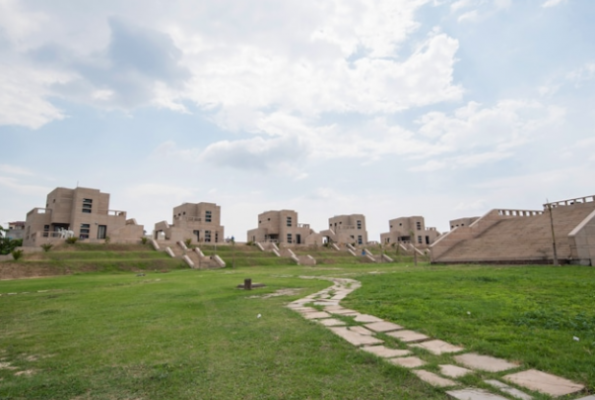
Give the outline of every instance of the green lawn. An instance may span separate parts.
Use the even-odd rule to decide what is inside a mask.
[[[486,354],[506,357],[592,386],[595,381],[595,339],[593,329],[595,302],[595,272],[594,268],[414,266],[389,264],[338,264],[314,267],[282,266],[245,267],[212,271],[176,270],[167,273],[147,271],[144,277],[126,271],[115,274],[84,274],[54,278],[0,281],[0,370],[0,399],[417,399],[448,399],[443,390],[435,389],[418,380],[413,374],[358,350],[316,323],[308,321],[282,305],[329,286],[328,281],[298,279],[299,275],[344,276],[360,280],[364,285],[341,303],[345,306],[370,313]],[[301,288],[299,295],[263,299],[247,298],[284,288]],[[248,293],[234,288],[248,277],[268,285]],[[32,375],[14,375],[23,371],[32,371]]]

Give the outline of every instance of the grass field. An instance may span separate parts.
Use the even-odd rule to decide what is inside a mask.
[[[327,281],[298,279],[299,275],[345,276],[360,280],[364,285],[341,303],[347,307],[366,312],[486,354],[500,356],[586,384],[593,392],[595,379],[595,268],[432,266],[411,267],[404,264],[355,264],[308,267],[275,265],[210,271],[176,270],[165,273],[148,269],[142,277],[135,272],[95,273],[37,279],[0,281],[0,399],[447,399],[445,393],[418,380],[413,374],[356,349],[324,328],[282,306],[288,302],[330,286]],[[248,292],[234,288],[248,277],[268,285],[264,288]],[[249,298],[285,288],[300,289],[297,295],[268,298]],[[477,377],[467,383],[479,384]]]

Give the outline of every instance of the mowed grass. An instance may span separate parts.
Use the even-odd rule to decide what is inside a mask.
[[[485,266],[428,266],[423,268],[403,268],[388,274],[362,276],[358,278],[363,284],[362,288],[355,292],[342,303],[346,307],[353,308],[401,324],[406,327],[486,355],[496,356],[521,363],[524,368],[533,368],[558,375],[586,385],[589,393],[595,393],[595,267],[550,266],[521,267]],[[480,378],[490,378],[490,374],[479,374]]]
[[[446,399],[443,393],[424,384],[406,370],[392,366],[373,356],[359,351],[321,326],[282,306],[287,302],[330,286],[328,281],[298,279],[297,274],[325,273],[299,267],[270,267],[239,270],[151,272],[139,277],[134,274],[103,275],[93,274],[64,277],[0,282],[0,359],[14,369],[0,368],[0,399],[324,399]],[[248,298],[284,288],[300,288],[300,294],[291,297]],[[268,287],[248,292],[234,288],[247,276]],[[32,371],[31,375],[15,375],[22,371]]]
[[[323,275],[359,279],[364,286],[350,294],[341,305],[390,320],[480,353],[502,357],[583,383],[592,390],[595,379],[595,338],[592,324],[595,310],[595,269],[586,267],[515,267],[441,266],[390,264],[338,264],[317,267],[281,266],[241,267],[210,271],[178,270],[166,273],[148,272],[142,277],[133,273],[91,274],[29,280],[0,281],[0,363],[11,363],[0,371],[0,399],[440,399],[448,399],[443,390],[430,387],[407,371],[354,348],[325,328],[284,307],[285,303],[330,286],[329,281],[300,279],[299,275]],[[298,295],[267,298],[250,298],[285,288],[299,288]],[[249,277],[267,287],[248,292],[234,288]],[[436,370],[438,364],[450,361],[450,356],[433,357],[421,350],[415,350]],[[464,384],[485,387],[480,380],[494,376],[487,373],[463,379]],[[389,346],[405,347],[392,338],[385,337]],[[15,375],[23,371],[31,371],[31,375]]]

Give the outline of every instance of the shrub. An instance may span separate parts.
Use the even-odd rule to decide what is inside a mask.
[[[187,247],[189,248],[191,246],[192,240],[191,238],[186,238],[184,241],[184,242],[186,246]]]
[[[12,255],[14,260],[17,261],[21,258],[22,258],[23,254],[23,250],[21,249],[16,249],[11,252]]]
[[[78,238],[74,237],[70,237],[66,239],[65,238],[65,242],[68,244],[75,244],[77,242]]]
[[[111,240],[112,239],[108,236],[106,236],[104,240],[104,244],[109,244]]]
[[[140,238],[142,244],[145,245],[147,244],[148,240],[148,238],[144,236],[142,238],[141,236],[141,240]]]
[[[253,246],[254,244],[254,242],[250,241],[246,242],[246,245],[249,246]]]
[[[49,243],[45,243],[40,246],[43,250],[45,252],[49,252],[50,250],[53,246],[53,244]]]

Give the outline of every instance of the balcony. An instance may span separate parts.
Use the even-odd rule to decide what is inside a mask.
[[[107,214],[109,215],[107,216],[113,216],[126,218],[126,213],[125,211],[115,210],[108,210]]]
[[[52,210],[48,208],[34,208],[34,209],[27,213],[27,217],[34,214],[51,214],[51,212]]]

